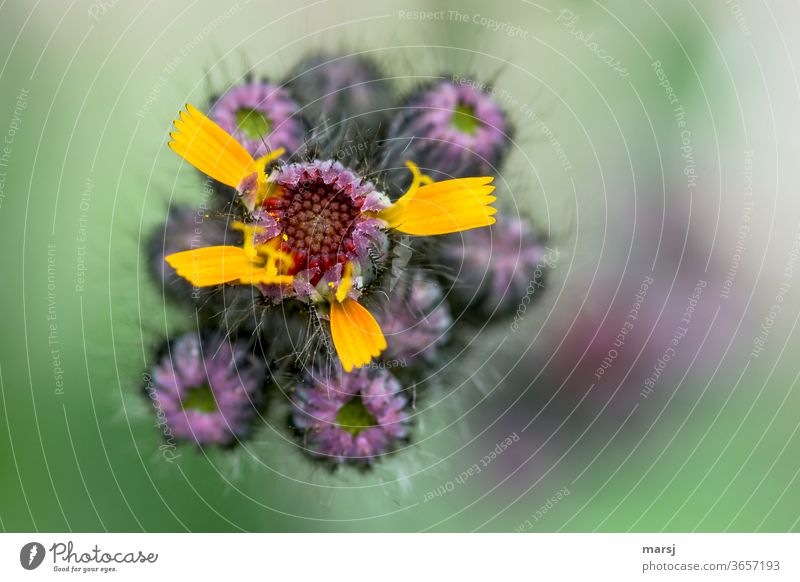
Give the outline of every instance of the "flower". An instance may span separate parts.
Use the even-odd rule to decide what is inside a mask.
[[[449,308],[443,297],[442,289],[436,282],[419,274],[415,274],[409,281],[398,285],[390,298],[386,307],[378,314],[378,320],[389,345],[383,355],[383,359],[404,361],[419,356],[429,361],[435,358],[438,346],[446,342],[452,321]]]
[[[289,84],[290,89],[304,105],[304,113],[310,118],[330,121],[336,123],[347,121],[356,123],[362,127],[377,128],[385,116],[386,103],[390,103],[392,98],[392,88],[386,77],[372,60],[362,55],[316,55],[303,60],[297,67]]]
[[[371,463],[376,457],[388,453],[399,440],[406,438],[409,416],[406,410],[407,400],[397,379],[385,369],[365,368],[346,374],[339,374],[340,378],[318,375],[310,375],[294,391],[292,399],[296,407],[293,416],[294,425],[303,431],[308,451],[317,456],[329,458],[337,463],[350,462]]]
[[[174,437],[179,440],[194,442],[200,445],[213,444],[228,445],[248,435],[251,422],[256,416],[259,390],[265,380],[266,364],[249,354],[247,343],[226,339],[220,334],[203,335],[186,334],[168,346],[165,354],[153,369],[149,392]]]
[[[455,280],[449,290],[451,297],[463,308],[469,307],[470,311],[478,310],[486,316],[498,311],[506,312],[515,309],[526,295],[531,299],[540,294],[544,287],[544,277],[547,269],[555,259],[551,255],[554,251],[549,251],[527,222],[516,216],[502,216],[502,228],[495,227],[470,231],[458,236],[446,237],[439,251],[440,261],[447,266]]]
[[[340,283],[343,265],[353,263],[357,277],[371,266],[371,253],[383,253],[388,243],[383,221],[374,214],[389,206],[389,200],[369,182],[364,180],[338,162],[313,160],[315,161],[291,164],[275,170],[269,180],[275,187],[275,194],[265,199],[263,204],[254,214],[254,224],[260,227],[257,243],[281,236],[280,249],[292,257],[292,266],[287,268],[287,274],[294,275],[302,273],[295,285],[296,293],[301,296],[314,294],[313,287],[323,279]]]
[[[270,83],[250,81],[232,88],[216,101],[211,110],[210,117],[222,128],[237,139],[251,155],[258,157],[270,151],[283,148],[292,153],[301,147],[306,128],[299,112],[299,107],[286,90]]]
[[[462,84],[447,80],[443,80],[411,97],[400,114],[395,117],[388,131],[389,159],[396,166],[397,151],[413,159],[425,161],[426,168],[434,169],[447,177],[493,174],[510,146],[511,128],[506,116],[491,95],[472,84]]]
[[[276,153],[254,160],[239,143],[190,104],[176,123],[170,147],[185,160],[214,179],[237,189],[252,218],[249,222],[236,222],[233,226],[245,233],[243,246],[214,246],[174,253],[164,258],[180,275],[198,287],[232,284],[257,285],[267,296],[294,297],[327,307],[332,341],[345,372],[367,364],[388,346],[375,317],[358,302],[373,258],[369,250],[384,239],[379,230],[391,230],[415,236],[440,235],[494,224],[492,177],[476,177],[436,182],[421,173],[415,164],[407,162],[413,180],[406,193],[392,204],[367,180],[337,162],[316,160],[283,166],[266,175],[266,165],[276,157]]]

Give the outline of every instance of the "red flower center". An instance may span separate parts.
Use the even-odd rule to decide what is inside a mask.
[[[316,267],[320,273],[312,279],[312,284],[316,284],[324,272],[338,263],[345,263],[356,249],[352,238],[355,222],[360,213],[361,201],[355,202],[345,193],[336,189],[336,185],[323,183],[322,179],[311,179],[296,186],[282,186],[283,196],[268,198],[265,202],[266,209],[281,225],[284,236],[280,249],[294,256],[294,266],[289,274]]]

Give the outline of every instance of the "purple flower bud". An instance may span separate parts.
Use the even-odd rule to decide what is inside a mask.
[[[507,312],[515,309],[521,302],[534,300],[544,291],[544,278],[547,270],[557,259],[557,250],[547,249],[528,223],[515,216],[498,215],[496,224],[488,228],[475,229],[448,236],[443,242],[439,252],[440,260],[454,279],[449,295],[462,308],[469,306],[471,311],[478,310],[485,315],[490,315],[496,311]]]
[[[395,360],[400,367],[405,365],[406,361],[419,357],[429,361],[435,358],[438,347],[446,342],[452,321],[448,304],[444,300],[443,292],[438,283],[417,274],[407,282],[401,282],[393,289],[388,302],[376,316],[389,346],[382,355],[382,360]]]
[[[297,66],[288,84],[292,92],[304,106],[303,113],[316,124],[326,122],[335,124],[340,122],[357,123],[360,127],[377,128],[386,116],[385,110],[393,101],[393,93],[391,84],[373,61],[367,57],[360,55],[343,56],[317,55],[306,59]]]
[[[247,435],[256,416],[260,389],[265,379],[267,365],[251,354],[246,343],[225,338],[220,335],[199,336],[195,334],[186,334],[168,345],[163,356],[155,367],[146,390],[156,406],[159,419],[163,421],[165,438],[205,445],[210,444],[226,445],[232,444]]]
[[[346,462],[368,464],[374,462],[376,458],[391,451],[399,441],[406,438],[408,434],[409,416],[406,410],[407,400],[397,379],[385,369],[373,368],[359,368],[348,374],[337,372],[310,375],[297,388],[292,397],[296,407],[293,417],[294,425],[304,433],[304,444],[311,454],[340,463]]]
[[[494,175],[510,145],[511,128],[506,116],[491,95],[470,84],[458,84],[448,80],[443,80],[411,97],[401,112],[396,115],[390,126],[387,140],[389,169],[400,167],[405,160],[409,159],[417,164],[437,180],[455,177]]]
[[[255,158],[282,147],[290,154],[301,148],[306,128],[297,104],[285,89],[266,82],[251,81],[244,84],[235,86],[218,99],[212,108],[209,117],[241,143]]]

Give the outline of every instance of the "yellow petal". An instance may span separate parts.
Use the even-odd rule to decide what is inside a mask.
[[[271,275],[266,272],[266,269],[262,268],[254,267],[252,271],[238,280],[238,283],[245,285],[258,285],[262,284],[269,285],[290,285],[294,282],[294,277],[289,275]]]
[[[165,257],[165,261],[182,277],[197,287],[213,286],[234,281],[241,279],[250,280],[261,270],[251,259],[247,252],[243,248],[232,246],[211,246],[172,254]]]
[[[352,286],[352,280],[353,264],[349,260],[344,266],[342,277],[336,291],[335,297],[338,302],[343,302]]]
[[[345,371],[349,372],[355,367],[361,367],[369,363],[373,357],[377,357],[387,346],[384,336],[377,322],[369,312],[355,300],[347,298],[342,302],[335,301],[331,303],[330,322],[333,342],[340,360]]]
[[[257,171],[257,166],[251,155],[229,134],[191,105],[186,104],[187,111],[180,112],[180,119],[175,121],[176,132],[171,134],[173,141],[169,142],[169,147],[188,162],[202,172],[220,182],[237,189],[243,179]]]
[[[495,220],[492,215],[497,211],[489,205],[497,199],[490,195],[494,190],[494,186],[490,185],[493,177],[474,177],[476,178],[453,179],[421,186],[409,196],[404,196],[393,205],[378,214],[390,227],[407,234],[422,236],[452,233],[493,224]]]
[[[253,161],[252,157],[233,137],[193,106],[190,104],[186,104],[186,112],[181,112],[181,119],[187,123],[189,119],[194,124],[200,127],[203,135],[214,142],[219,146],[227,149],[228,154],[231,159],[238,161],[239,164],[248,164]]]

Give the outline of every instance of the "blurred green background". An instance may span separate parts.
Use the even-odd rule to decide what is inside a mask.
[[[0,207],[4,317],[0,356],[0,525],[3,530],[216,531],[797,531],[800,518],[799,362],[800,268],[795,262],[800,225],[797,170],[800,91],[796,31],[800,8],[790,2],[587,1],[428,2],[388,1],[247,2],[10,1],[0,3]],[[279,408],[250,444],[233,452],[183,450],[174,464],[162,458],[151,406],[140,394],[141,375],[162,338],[192,327],[190,316],[165,303],[147,273],[140,247],[174,201],[200,201],[200,180],[164,147],[172,118],[185,101],[198,103],[250,69],[280,79],[301,56],[320,49],[370,53],[382,62],[403,92],[429,76],[451,74],[495,82],[519,131],[501,182],[509,197],[503,203],[531,217],[560,253],[548,290],[516,334],[504,329],[484,333],[470,362],[490,361],[491,372],[470,383],[458,363],[443,389],[421,400],[413,444],[372,470],[329,472],[305,459],[279,425]],[[602,381],[594,377],[646,276],[655,279],[639,324]],[[687,334],[647,398],[640,393],[680,324],[696,281],[706,282]],[[471,477],[458,478],[511,434],[519,440]]]

